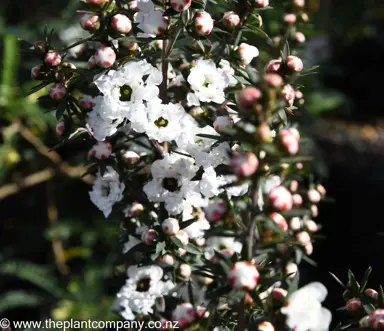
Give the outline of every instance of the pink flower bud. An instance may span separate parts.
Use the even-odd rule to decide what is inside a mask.
[[[220,132],[224,132],[227,131],[233,127],[234,123],[232,118],[228,116],[218,116],[214,122],[213,125],[215,130],[220,133]]]
[[[308,198],[310,202],[315,203],[316,203],[320,202],[321,198],[321,196],[319,192],[315,189],[310,189],[307,193]]]
[[[368,315],[364,316],[364,317],[360,319],[359,323],[360,327],[369,327],[369,315]]]
[[[270,201],[272,206],[276,209],[280,211],[287,211],[292,209],[293,205],[293,199],[291,194],[285,187],[281,186],[277,186],[270,191],[269,196]]]
[[[120,33],[125,34],[129,33],[131,31],[132,27],[132,23],[130,19],[126,16],[122,14],[117,14],[113,16],[111,20],[111,25],[113,29]]]
[[[313,233],[318,231],[318,225],[312,220],[306,220],[305,222],[305,226],[308,231],[313,232]]]
[[[178,12],[183,12],[185,11],[191,6],[192,0],[171,0],[171,5],[174,10]]]
[[[297,180],[292,180],[290,184],[290,189],[292,192],[296,192],[298,188],[299,184]]]
[[[241,261],[234,264],[228,273],[228,282],[236,289],[241,290],[239,289],[246,290],[251,290],[255,288],[258,282],[259,278],[259,273],[254,264],[247,261]]]
[[[61,137],[63,134],[65,130],[65,126],[64,121],[59,121],[56,126],[56,135],[59,137]]]
[[[215,222],[221,219],[226,212],[228,211],[228,207],[224,200],[220,199],[210,203],[204,210],[205,216],[209,222]]]
[[[248,86],[242,90],[238,91],[236,95],[236,100],[239,108],[241,109],[245,109],[251,107],[258,102],[258,101],[261,97],[261,91],[257,88],[252,86]]]
[[[295,23],[297,19],[296,15],[291,13],[290,13],[283,15],[283,21],[287,23]]]
[[[313,252],[313,246],[311,242],[308,242],[308,243],[304,245],[304,247],[305,251],[308,256],[312,254]]]
[[[124,211],[126,217],[136,217],[140,215],[144,210],[144,206],[141,204],[137,202],[135,202],[131,204],[133,205],[129,205]]]
[[[90,151],[90,154],[94,156],[95,158],[100,159],[106,159],[111,155],[112,151],[112,145],[107,141],[104,141],[100,142],[96,142],[96,143],[92,148]]]
[[[94,68],[96,64],[96,60],[94,55],[92,56],[91,56],[87,63],[88,69],[92,69]]]
[[[184,246],[188,245],[189,241],[189,237],[187,233],[183,230],[179,230],[176,234],[175,237],[180,240],[182,245]]]
[[[308,22],[309,20],[308,14],[304,12],[302,12],[300,16],[301,16],[301,18],[304,22]]]
[[[212,32],[214,23],[212,18],[210,14],[204,11],[202,11],[196,14],[196,15],[194,24],[196,33],[200,35],[208,35]]]
[[[240,19],[239,15],[238,15],[232,11],[231,11],[224,13],[223,20],[223,25],[227,28],[231,30],[237,27],[240,23]]]
[[[132,151],[128,151],[123,154],[123,156],[124,160],[129,164],[135,164],[140,161],[140,157],[136,152]]]
[[[270,127],[269,124],[268,124],[264,122],[258,127],[257,132],[258,136],[262,142],[263,142],[267,143],[272,142],[273,138],[272,132]]]
[[[302,61],[299,57],[291,55],[289,56],[288,56],[286,60],[287,66],[291,69],[296,72],[299,72],[303,70],[304,66],[303,62]]]
[[[195,239],[194,240],[196,245],[200,247],[204,246],[206,242],[205,238],[197,238]]]
[[[311,209],[311,213],[313,217],[317,217],[319,213],[318,211],[318,207],[315,205],[313,205],[309,208]]]
[[[137,51],[139,48],[139,47],[138,43],[134,42],[120,42],[121,47],[133,52],[133,51]]]
[[[377,299],[378,301],[378,292],[376,290],[369,288],[365,290],[364,293],[366,296],[376,301]]]
[[[100,26],[99,16],[90,14],[84,14],[80,19],[80,24],[83,29],[89,31],[96,31]]]
[[[302,205],[303,201],[303,200],[300,194],[295,194],[291,197],[293,197],[293,201],[294,205],[298,206]]]
[[[279,135],[282,144],[285,149],[289,154],[294,155],[298,153],[299,149],[299,142],[300,136],[298,131],[294,128],[289,128],[291,129],[286,129],[281,131]]]
[[[167,235],[172,236],[177,234],[180,229],[179,223],[177,219],[173,218],[166,218],[161,225],[163,232]]]
[[[246,177],[253,175],[256,171],[258,167],[259,163],[259,162],[255,154],[251,152],[242,152],[234,154],[231,160],[231,166],[235,174]]]
[[[293,106],[295,98],[295,92],[291,85],[289,84],[288,84],[284,86],[281,92],[282,97],[284,98],[289,106]]]
[[[260,7],[265,7],[269,6],[269,0],[255,0],[255,4]]]
[[[351,313],[352,312],[354,312],[358,310],[362,307],[362,304],[359,298],[351,298],[353,299],[348,300],[346,304],[346,310]]]
[[[296,32],[295,36],[295,40],[300,43],[304,43],[306,40],[306,38],[304,34],[300,32]]]
[[[275,300],[284,302],[288,294],[288,291],[282,288],[274,288],[271,293],[271,297]]]
[[[265,70],[268,73],[273,73],[279,71],[281,67],[282,61],[278,59],[274,60],[272,60],[266,65]]]
[[[47,53],[46,52],[45,59],[45,63],[48,65],[53,66],[57,66],[61,63],[62,59],[61,55],[57,52],[52,50]]]
[[[371,312],[369,316],[368,323],[370,327],[376,330],[384,330],[384,309],[377,309],[372,312]]]
[[[275,331],[275,328],[273,324],[267,321],[262,321],[264,322],[259,323],[257,327],[257,330],[260,331]]]
[[[326,190],[323,185],[319,184],[316,186],[316,190],[323,196],[327,195],[326,194]]]
[[[147,230],[143,232],[141,238],[143,242],[147,245],[152,245],[155,241],[157,234],[155,230],[153,229],[147,229]]]
[[[109,2],[111,0],[87,0],[87,3],[93,5],[100,6],[104,5],[104,4]]]
[[[95,102],[93,101],[93,97],[89,95],[83,94],[78,100],[79,107],[83,110],[90,110],[95,106]]]
[[[178,326],[181,328],[185,328],[189,325],[196,319],[197,315],[195,309],[191,303],[184,303],[177,305],[175,310],[173,311],[172,316],[172,320],[175,321],[179,321]]]
[[[36,65],[38,66],[34,66],[31,71],[31,78],[35,80],[40,75],[41,71],[41,69],[44,67],[41,65]]]
[[[292,230],[296,231],[301,229],[302,227],[302,222],[300,218],[298,217],[293,217],[290,221],[289,225]]]
[[[288,229],[288,225],[286,220],[281,214],[274,212],[268,215],[268,217],[274,221],[274,223],[280,227],[283,231],[287,231]]]
[[[297,232],[296,237],[297,241],[302,244],[305,245],[310,242],[311,242],[311,238],[308,232],[304,231],[302,231],[298,233]]]
[[[116,55],[114,51],[111,47],[102,47],[97,50],[94,56],[95,57],[95,61],[98,66],[102,68],[108,68],[112,66],[116,60]]]
[[[279,74],[273,73],[268,73],[263,76],[264,80],[269,86],[274,87],[279,87],[283,84],[283,80],[281,76]]]
[[[63,83],[56,83],[54,84],[53,84],[50,90],[49,94],[52,99],[58,101],[64,98],[67,92],[67,90]]]
[[[286,274],[291,276],[288,277],[291,278],[295,277],[296,273],[298,272],[298,268],[297,264],[291,262],[286,265]]]
[[[179,268],[180,275],[185,278],[189,278],[190,277],[192,273],[192,269],[191,269],[190,265],[186,264],[181,264]]]
[[[259,53],[259,51],[256,47],[245,43],[241,43],[238,48],[239,55],[242,63],[245,65],[246,65],[250,64],[255,57],[258,57]]]
[[[136,12],[139,11],[138,4],[137,0],[133,0],[133,1],[128,2],[128,5],[129,9]]]
[[[174,257],[168,254],[166,254],[162,256],[160,260],[161,264],[166,265],[172,266],[173,265],[175,260]]]
[[[305,0],[293,0],[293,4],[298,7],[304,7],[305,5]]]
[[[295,99],[302,99],[304,97],[303,93],[299,90],[296,90],[295,93]]]

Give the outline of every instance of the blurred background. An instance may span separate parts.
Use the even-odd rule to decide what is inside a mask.
[[[77,167],[85,160],[83,153],[76,154],[76,146],[67,145],[49,153],[56,138],[55,133],[56,117],[44,112],[37,103],[38,93],[25,98],[24,94],[37,83],[30,81],[30,68],[35,64],[26,62],[19,54],[19,46],[16,36],[32,42],[41,38],[45,24],[59,31],[66,30],[58,36],[67,43],[79,29],[74,14],[78,1],[28,0],[2,0],[0,7],[0,286],[0,316],[12,319],[35,320],[46,317],[81,320],[90,319],[111,320],[110,305],[123,280],[114,273],[117,252],[118,222],[113,220],[106,222],[88,199],[89,185]],[[318,267],[306,266],[304,281],[318,280],[324,283],[330,291],[326,305],[334,310],[343,304],[341,287],[328,275],[329,270],[346,281],[348,267],[360,278],[369,265],[373,267],[370,287],[377,288],[379,283],[384,283],[384,269],[381,256],[384,252],[384,127],[382,106],[384,43],[384,7],[381,0],[306,0],[314,14],[313,27],[305,32],[310,40],[302,55],[307,67],[317,64],[321,65],[317,75],[308,77],[305,90],[305,103],[297,117],[306,133],[312,138],[316,158],[315,169],[317,176],[322,178],[330,199],[321,204],[318,221],[323,224],[323,233],[327,239],[318,240],[313,259],[318,262]],[[73,22],[73,27],[68,29],[68,22]]]

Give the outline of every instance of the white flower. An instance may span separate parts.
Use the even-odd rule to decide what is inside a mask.
[[[315,282],[303,287],[292,294],[288,298],[288,305],[280,309],[282,313],[287,316],[286,324],[292,329],[299,331],[323,331],[328,330],[332,317],[330,311],[320,305],[322,303],[327,295],[327,289],[321,283]]]
[[[188,235],[191,239],[196,239],[203,238],[205,231],[210,229],[210,225],[205,216],[205,213],[198,207],[193,206],[188,202],[184,202],[183,218],[183,222],[193,219],[194,217],[198,218],[193,223],[184,229],[184,230]],[[195,214],[198,213],[198,216]]]
[[[137,5],[139,12],[135,14],[134,19],[135,23],[138,23],[138,28],[144,32],[143,37],[154,37],[159,34],[164,33],[168,27],[169,21],[167,17],[163,17],[163,12],[160,10],[155,10],[154,3],[150,0],[138,0]]]
[[[196,99],[202,102],[213,102],[219,104],[223,103],[225,99],[224,89],[229,86],[229,78],[227,74],[217,68],[213,60],[198,59],[195,66],[191,70],[187,80],[191,88],[195,93],[195,97],[189,94],[186,98],[190,100],[190,105],[198,105]]]
[[[219,251],[225,249],[227,249],[234,253],[241,253],[242,247],[242,243],[237,241],[236,241],[234,237],[227,237],[213,236],[209,238],[208,238],[206,242],[206,246],[204,255],[206,259],[211,259],[214,255],[214,251]]]
[[[119,175],[112,167],[108,166],[107,167],[105,172],[102,177],[100,171],[97,175],[97,177],[93,186],[93,190],[89,193],[91,201],[103,212],[105,217],[109,216],[112,210],[113,205],[117,202],[121,201],[123,197],[123,192],[125,188],[125,184],[119,182]]]
[[[239,261],[234,264],[228,273],[228,282],[236,289],[252,290],[256,287],[260,275],[255,266],[255,265],[247,261]]]
[[[144,186],[143,190],[147,195],[149,200],[155,202],[165,202],[165,207],[170,214],[177,215],[183,211],[183,200],[188,196],[199,195],[198,185],[198,181],[191,181],[198,169],[194,164],[194,159],[175,154],[165,154],[163,159],[155,161],[151,166],[152,180]]]
[[[161,281],[163,274],[162,268],[155,266],[146,266],[144,267],[130,266],[127,273],[128,277],[125,284],[117,295],[117,305],[122,308],[121,315],[127,320],[135,320],[135,314],[140,314],[147,315],[153,312],[152,306],[153,307],[157,298],[160,298],[168,293],[170,289],[174,286],[170,281],[165,282]]]

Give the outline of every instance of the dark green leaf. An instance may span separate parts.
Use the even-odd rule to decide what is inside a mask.
[[[187,244],[187,245],[183,247],[186,251],[192,254],[198,255],[203,253],[202,252],[197,246],[196,246],[190,243]]]
[[[346,288],[346,284],[345,286],[342,281],[334,274],[330,272],[329,273],[336,281],[337,282],[344,288]]]
[[[370,275],[372,271],[372,269],[370,266],[365,273],[361,282],[360,293],[364,292],[365,289],[369,279]]]

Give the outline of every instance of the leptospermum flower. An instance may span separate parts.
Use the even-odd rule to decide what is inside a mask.
[[[374,329],[377,330],[383,330],[384,328],[384,309],[376,309],[370,313],[367,321],[369,326]]]
[[[191,6],[192,0],[171,0],[171,4],[172,8],[178,12],[183,12],[185,11]]]
[[[96,31],[100,26],[100,21],[99,16],[90,14],[84,14],[80,19],[80,24],[83,29],[89,31]]]
[[[112,48],[110,47],[103,47],[99,49],[95,52],[94,58],[95,62],[99,67],[104,68],[108,68],[112,66],[115,63],[116,59],[116,54]]]
[[[58,101],[64,98],[67,92],[67,89],[64,84],[60,83],[55,83],[51,88],[49,94],[52,99],[56,101]]]
[[[256,171],[258,167],[259,163],[259,162],[255,154],[251,152],[242,152],[234,154],[231,160],[231,166],[235,174],[246,177],[253,175]]]
[[[223,25],[227,28],[231,30],[237,27],[240,23],[240,17],[235,12],[231,11],[224,13],[223,18]]]
[[[291,194],[289,190],[282,186],[279,186],[272,189],[269,194],[269,198],[272,206],[276,209],[280,211],[284,211],[291,210],[293,206],[293,199]]]
[[[111,25],[113,29],[120,33],[126,34],[130,32],[132,28],[132,24],[130,19],[125,15],[121,14],[117,14],[113,16],[111,20]]]
[[[280,310],[282,314],[287,315],[286,323],[288,327],[297,331],[318,330],[328,330],[331,320],[331,315],[330,311],[323,307],[321,305],[327,295],[327,289],[321,283],[315,282],[316,283],[311,283],[305,286],[293,293],[288,297],[288,304]]]
[[[155,6],[151,0],[137,0],[137,4],[138,12],[135,14],[134,19],[135,23],[137,23],[140,30],[142,30],[147,37],[154,37],[165,32],[168,28],[169,23],[169,19],[163,16],[163,12],[160,10],[155,10]]]
[[[303,62],[302,61],[299,57],[291,55],[287,57],[286,62],[287,66],[291,69],[296,72],[299,72],[303,70],[304,66]]]
[[[61,63],[62,59],[62,57],[59,52],[54,51],[50,50],[52,51],[47,52],[44,59],[45,63],[50,66],[57,66]]]
[[[112,146],[108,141],[104,141],[102,142],[96,142],[96,143],[92,148],[90,151],[90,154],[94,156],[95,158],[100,159],[107,159],[110,155],[112,152],[113,147]]]
[[[242,63],[245,65],[247,65],[251,63],[254,58],[259,56],[259,51],[256,47],[245,43],[241,43],[238,48],[239,55]]]
[[[212,31],[214,24],[213,20],[211,16],[208,12],[204,11],[201,11],[196,14],[194,23],[195,27],[195,30],[198,35],[203,35],[201,36],[209,35]]]

